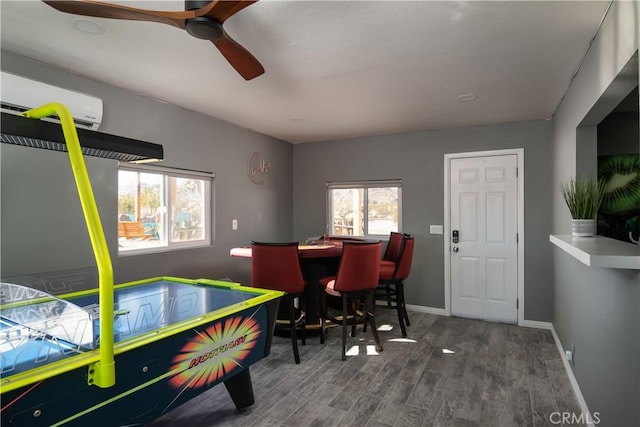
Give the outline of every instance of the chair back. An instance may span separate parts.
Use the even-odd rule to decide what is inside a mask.
[[[414,237],[409,235],[405,235],[403,241],[399,260],[396,265],[396,268],[394,274],[394,278],[400,280],[404,280],[409,276],[411,269],[413,257],[415,242]]]
[[[289,293],[300,293],[304,288],[304,281],[301,270],[299,259],[298,246],[298,242],[286,243],[275,243],[251,242],[252,254],[251,286],[261,288],[283,291]]]
[[[334,289],[341,292],[357,291],[376,288],[379,280],[381,245],[381,241],[366,241],[362,242],[348,241],[344,241],[342,255],[336,276]]]
[[[391,232],[389,238],[389,239],[383,258],[385,260],[396,262],[399,258],[403,240],[403,234],[396,232]]]

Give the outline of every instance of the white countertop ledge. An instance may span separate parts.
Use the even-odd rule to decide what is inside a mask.
[[[576,237],[569,235],[550,235],[550,241],[557,246],[586,265],[592,267],[596,267],[626,269],[640,269],[640,246],[601,236],[589,237]]]

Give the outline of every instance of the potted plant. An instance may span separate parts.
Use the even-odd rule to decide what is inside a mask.
[[[604,185],[603,181],[597,181],[591,177],[583,177],[579,178],[572,178],[566,183],[561,183],[561,192],[572,216],[572,236],[587,237],[596,235],[596,216],[604,195]]]

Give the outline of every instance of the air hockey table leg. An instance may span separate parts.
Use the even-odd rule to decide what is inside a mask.
[[[254,402],[254,396],[250,374],[249,367],[239,373],[224,381],[224,383],[238,411],[243,411],[250,407]]]

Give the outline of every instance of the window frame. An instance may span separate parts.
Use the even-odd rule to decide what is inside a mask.
[[[165,232],[166,244],[158,246],[128,249],[124,249],[119,246],[117,256],[127,256],[169,252],[177,250],[211,246],[214,241],[213,231],[214,227],[214,188],[215,174],[211,172],[200,171],[162,166],[144,164],[126,163],[120,162],[118,168],[118,188],[117,192],[118,202],[120,197],[119,186],[119,171],[124,171],[141,173],[158,174],[163,176],[163,189],[164,209],[163,218],[165,223],[170,225],[169,213],[172,209],[169,194],[169,178],[197,179],[205,182],[204,197],[204,210],[203,239],[184,241],[172,242],[170,236],[171,230],[169,225]]]
[[[352,181],[335,181],[326,183],[326,199],[325,230],[332,231],[332,219],[333,207],[332,203],[331,190],[342,189],[356,189],[363,190],[363,201],[364,205],[363,222],[364,235],[360,236],[353,235],[355,237],[383,239],[389,238],[389,234],[369,234],[368,205],[368,189],[373,188],[381,188],[390,187],[397,188],[398,196],[398,232],[402,232],[402,179],[389,179],[387,180],[374,180]]]

